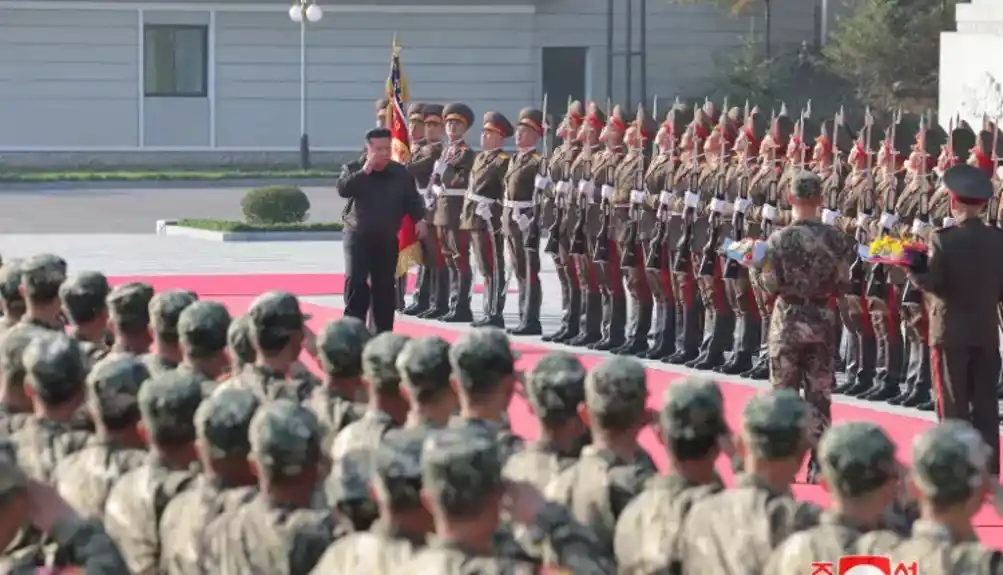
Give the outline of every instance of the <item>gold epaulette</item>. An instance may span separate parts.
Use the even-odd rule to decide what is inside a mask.
[[[502,159],[508,159],[509,157],[507,153],[503,151],[500,151],[499,153],[499,157]]]

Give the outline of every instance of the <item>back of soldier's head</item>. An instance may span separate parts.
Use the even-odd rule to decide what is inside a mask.
[[[251,448],[251,458],[255,464],[259,473],[274,481],[292,480],[309,473],[315,472],[322,456],[321,452],[322,430],[316,416],[309,410],[289,400],[279,399],[262,406],[257,410],[250,425],[249,436]]]
[[[305,323],[309,316],[303,314],[297,297],[289,292],[271,291],[261,295],[252,303],[247,313],[250,319],[251,331],[251,340],[257,352],[269,355],[281,353],[289,347],[298,336],[302,336]]]
[[[226,307],[215,301],[198,301],[185,308],[180,314],[177,324],[177,331],[182,349],[186,356],[197,359],[210,358],[217,355],[227,348],[228,340],[228,331],[231,325],[231,317]]]
[[[948,420],[920,434],[914,441],[912,451],[913,463],[911,478],[921,497],[941,509],[947,509],[970,501],[986,484],[989,479],[989,466],[993,453],[981,435],[970,423],[959,420]]]
[[[665,394],[663,404],[659,414],[659,430],[666,446],[676,460],[683,461],[702,459],[710,454],[722,437],[729,433],[729,428],[725,418],[722,393],[717,384],[709,379],[691,376],[680,382],[670,385]]]
[[[585,400],[585,381],[587,373],[583,365],[575,356],[565,352],[551,352],[542,358],[527,375],[525,385],[528,400],[536,416],[546,425],[557,425],[577,416],[578,408]]]
[[[320,361],[325,372],[331,377],[343,379],[360,377],[362,373],[362,359],[363,349],[373,336],[363,321],[349,316],[344,316],[336,320],[328,323],[317,337],[317,346],[320,357]]]
[[[233,362],[236,368],[241,368],[245,365],[253,364],[256,360],[256,353],[251,338],[251,319],[248,315],[244,315],[233,320],[228,328],[227,337],[227,345]]]
[[[26,376],[26,372],[23,360],[25,351],[36,335],[44,332],[44,330],[27,326],[23,326],[18,329],[11,330],[5,335],[0,343],[0,376],[7,387],[23,388]]]
[[[422,487],[422,453],[423,437],[415,434],[395,434],[386,437],[375,450],[373,460],[372,483],[374,492],[379,499],[392,510],[417,509],[422,505],[420,495]]]
[[[218,460],[230,458],[246,458],[250,452],[249,430],[251,421],[259,406],[259,401],[252,392],[241,389],[221,389],[202,401],[195,414],[195,425],[198,444],[205,457],[211,460]]]
[[[87,377],[88,402],[94,417],[102,422],[108,429],[115,430],[123,429],[133,426],[140,420],[138,392],[150,377],[150,373],[138,357],[127,355],[117,355],[97,363]]]
[[[115,286],[106,299],[112,325],[118,334],[127,335],[137,335],[148,331],[150,323],[149,305],[154,296],[154,289],[148,284],[136,282]]]
[[[828,429],[821,438],[818,448],[818,460],[829,489],[834,495],[849,498],[859,498],[867,496],[898,478],[900,465],[896,457],[896,446],[882,428],[874,423],[863,421],[840,422]]]
[[[111,290],[106,277],[101,272],[85,271],[70,277],[60,286],[59,293],[62,306],[72,324],[81,325],[89,323],[95,320],[107,310],[106,299]]]
[[[421,453],[422,475],[422,488],[442,514],[452,517],[464,518],[479,516],[502,490],[502,460],[497,441],[483,430],[470,426],[465,426],[435,431],[425,439]]]
[[[33,396],[46,405],[53,406],[62,405],[83,395],[87,362],[79,343],[61,332],[52,332],[39,330],[24,352],[23,361],[26,374],[26,386],[30,389]]]
[[[410,340],[405,345],[396,360],[396,367],[401,379],[401,383],[413,402],[420,404],[427,404],[438,398],[451,389],[450,377],[452,372],[449,358],[450,344],[438,336],[427,336]]]
[[[349,519],[357,531],[363,531],[369,528],[379,515],[376,503],[372,496],[370,485],[373,479],[374,450],[367,447],[358,447],[339,455],[334,461],[329,475],[325,482],[325,488],[328,495],[328,500],[341,514]]]
[[[173,289],[155,294],[149,303],[148,310],[150,321],[150,326],[158,339],[163,342],[175,344],[179,342],[178,325],[181,313],[188,307],[198,301],[198,297],[194,293],[187,290]]]
[[[644,418],[648,394],[645,370],[642,364],[636,359],[624,357],[616,357],[602,363],[590,371],[585,381],[585,399],[593,424],[603,430],[616,431],[626,431],[645,424]]]
[[[397,358],[410,338],[389,332],[384,332],[371,339],[365,346],[362,353],[363,378],[368,382],[371,394],[394,395],[398,393],[401,379],[396,366]]]
[[[518,357],[512,350],[509,340],[504,331],[496,328],[478,328],[464,334],[453,343],[449,353],[453,375],[462,391],[471,396],[487,395],[497,391],[502,383],[516,374],[515,363]]]
[[[779,389],[759,393],[750,398],[743,410],[742,438],[751,455],[764,460],[780,460],[802,455],[808,445],[808,431],[810,420],[810,413],[806,404],[795,391],[788,389]]]
[[[23,263],[21,270],[21,284],[25,299],[32,303],[43,304],[51,303],[58,298],[60,285],[65,281],[67,274],[67,263],[61,258],[52,254],[40,254],[30,258]]]
[[[12,259],[4,262],[0,269],[0,299],[9,313],[18,314],[23,314],[25,305],[24,296],[21,291],[22,277],[22,272],[24,261],[19,259]]]
[[[163,446],[183,446],[196,440],[196,433],[194,420],[196,412],[203,399],[202,379],[198,376],[184,371],[175,370],[159,374],[145,383],[139,393],[139,405],[143,423],[148,435],[148,440],[151,444]]]

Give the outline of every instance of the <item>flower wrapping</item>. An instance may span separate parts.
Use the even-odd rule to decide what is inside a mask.
[[[725,242],[723,249],[723,254],[730,259],[736,260],[742,265],[748,267],[758,267],[762,262],[766,252],[767,244],[765,241],[751,238],[748,238],[738,241]]]
[[[913,240],[886,236],[873,241],[869,246],[867,260],[874,263],[882,263],[899,266],[910,266],[919,257],[925,256],[928,250],[927,246],[921,242]]]

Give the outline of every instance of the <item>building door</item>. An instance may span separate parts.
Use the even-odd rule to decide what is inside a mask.
[[[564,115],[568,98],[580,101],[584,105],[588,96],[588,47],[543,47],[542,52],[542,84],[544,93],[548,94],[548,108],[545,112],[558,122]]]

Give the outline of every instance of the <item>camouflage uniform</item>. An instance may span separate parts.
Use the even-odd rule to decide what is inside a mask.
[[[450,350],[449,355],[454,379],[458,382],[463,393],[474,395],[495,392],[507,379],[517,377],[515,366],[518,355],[512,351],[509,340],[503,331],[496,328],[483,328],[465,334],[455,341]],[[502,419],[498,421],[491,421],[484,419],[469,419],[456,415],[449,423],[450,427],[464,427],[475,428],[495,437],[499,444],[499,448],[503,462],[507,461],[512,455],[523,448],[523,440],[512,433],[502,413]]]
[[[835,379],[834,328],[836,318],[829,304],[830,299],[846,292],[848,288],[849,266],[855,257],[856,247],[846,235],[818,221],[796,221],[770,235],[765,256],[756,279],[762,291],[778,296],[771,317],[769,337],[772,385],[776,388],[804,389],[806,399],[811,406],[813,419],[813,437],[817,440],[831,422],[831,389]],[[796,198],[806,199],[821,195],[821,180],[812,172],[802,172],[797,176],[793,189]]]
[[[203,530],[216,517],[250,500],[256,491],[250,487],[224,483],[222,478],[213,474],[205,473],[198,476],[189,488],[175,497],[165,508],[160,523],[161,542],[160,573],[164,575],[202,575],[199,559],[202,553],[201,545],[204,541]],[[198,442],[205,454],[212,459],[246,458],[250,451],[248,431],[251,420],[259,405],[257,398],[247,390],[227,390],[204,400],[195,413],[195,426]]]
[[[20,291],[22,272],[23,260],[7,260],[0,268],[0,301],[3,305],[5,313],[0,318],[0,343],[7,332],[19,321],[25,310],[25,303],[24,298]]]
[[[604,552],[612,555],[616,522],[627,505],[641,490],[645,481],[656,474],[657,470],[649,455],[639,445],[634,458],[627,460],[607,449],[591,446],[583,449],[580,459],[574,465],[560,473],[547,488],[547,499],[567,506],[575,518],[595,531]],[[644,417],[648,395],[644,367],[638,360],[631,358],[614,358],[601,364],[589,372],[585,382],[585,403],[593,420],[593,425],[614,432],[621,432],[635,425]]]
[[[155,294],[154,289],[149,284],[136,282],[115,286],[106,298],[111,323],[115,328],[119,339],[125,334],[142,332],[149,329],[150,321],[150,304]],[[125,350],[116,348],[117,353],[137,353],[141,350]],[[120,344],[121,340],[115,343]]]
[[[450,380],[452,372],[449,358],[450,344],[438,336],[427,336],[408,341],[398,356],[396,363],[396,368],[401,378],[401,387],[407,394],[412,405],[412,409],[404,426],[406,433],[422,434],[433,429],[444,427],[447,421],[431,421],[419,410],[423,406],[437,402],[446,394],[454,394]]]
[[[679,474],[651,477],[643,490],[625,509],[617,522],[614,543],[619,572],[631,574],[672,572],[679,569],[677,544],[688,512],[697,501],[721,491],[724,487],[719,478],[710,483],[698,483]],[[660,415],[658,424],[666,446],[685,444],[705,444],[712,445],[730,432],[724,414],[723,398],[720,389],[714,382],[691,377],[686,381],[669,386]],[[718,450],[712,446],[702,458],[718,454]]]
[[[247,314],[251,332],[251,339],[255,347],[276,351],[285,345],[293,334],[304,329],[305,322],[310,316],[303,314],[296,296],[288,292],[272,291],[259,296],[252,304]],[[263,365],[252,365],[238,372],[215,389],[247,389],[253,392],[262,403],[281,398],[289,399],[299,403],[306,402],[317,383],[290,374],[279,373]]]
[[[60,462],[53,473],[52,482],[67,501],[85,518],[101,520],[104,516],[105,504],[114,483],[126,473],[142,464],[147,456],[145,450],[124,444],[105,434],[93,436],[85,448],[68,456]],[[139,388],[151,377],[146,367],[136,358],[125,356],[100,363],[87,377],[88,402],[92,413],[101,419],[106,428],[119,429],[137,424],[139,417],[138,398]]]
[[[329,378],[359,378],[362,374],[362,365],[363,349],[372,336],[365,324],[359,319],[345,316],[325,326],[319,337],[317,343],[321,366]],[[364,413],[364,405],[358,403],[352,398],[348,398],[326,385],[316,387],[305,405],[313,411],[324,431],[323,449],[324,453],[330,453],[336,435],[352,422],[361,418]]]
[[[24,351],[38,333],[47,333],[44,331],[19,329],[9,336],[4,336],[0,344],[0,377],[5,389],[14,388],[24,388],[26,373],[23,361]],[[0,405],[0,439],[6,438],[20,430],[32,415],[30,412],[17,412],[9,405]]]
[[[831,491],[844,500],[859,500],[898,480],[900,468],[895,445],[884,431],[873,423],[860,421],[837,424],[825,434],[819,447],[819,457],[823,474]],[[778,575],[799,574],[814,561],[831,560],[851,553],[857,540],[863,533],[875,529],[878,525],[867,525],[833,508],[821,514],[819,525],[792,535],[777,547],[763,572]]]
[[[696,502],[685,520],[682,535],[678,545],[680,563],[685,573],[696,575],[719,575],[723,573],[765,573],[762,569],[776,545],[792,533],[816,525],[820,510],[813,505],[797,502],[789,488],[779,490],[754,475],[744,475],[738,479],[736,486]],[[783,460],[801,456],[803,447],[808,440],[809,408],[794,391],[782,389],[756,395],[748,401],[743,410],[743,434],[751,456],[763,460]]]
[[[290,575],[305,575],[314,567],[327,547],[343,534],[345,528],[330,511],[302,508],[289,503],[273,503],[262,493],[243,505],[220,515],[205,530],[202,546],[205,552],[202,564],[207,573],[286,573]],[[315,416],[307,409],[289,400],[280,398],[264,403],[254,415],[249,428],[250,456],[260,471],[273,481],[281,481],[298,476],[321,464],[323,457],[320,448],[323,432]]]
[[[175,289],[161,292],[155,295],[149,303],[150,326],[153,332],[160,341],[169,345],[179,343],[178,323],[182,312],[189,306],[198,301],[198,297],[192,292],[185,290]],[[151,375],[156,376],[165,371],[176,369],[179,365],[176,361],[153,352],[143,356],[143,360],[150,371]]]
[[[53,301],[58,299],[59,287],[66,279],[66,262],[60,257],[50,254],[41,254],[24,261],[21,267],[21,281],[20,288],[23,288],[26,298],[32,298],[42,301]],[[6,333],[22,329],[38,328],[54,331],[62,331],[65,327],[61,321],[47,321],[30,317],[26,313],[18,323],[10,328]]]
[[[923,500],[947,509],[971,505],[971,499],[990,472],[989,466],[992,456],[980,433],[968,423],[957,420],[949,420],[922,433],[914,443],[912,451],[913,460],[912,479]],[[911,536],[904,539],[899,535],[889,531],[875,531],[863,536],[856,547],[861,553],[891,556],[893,560],[916,561],[918,573],[937,575],[951,575],[965,573],[980,573],[997,574],[1003,572],[1003,555],[1000,551],[987,548],[980,543],[972,530],[964,534],[954,533],[945,525],[924,517],[913,524]]]
[[[382,520],[372,527],[369,532],[354,533],[334,543],[325,553],[311,573],[317,575],[355,571],[376,575],[390,575],[412,558],[416,551],[425,546],[425,534],[407,533],[401,527]],[[373,465],[373,483],[379,499],[396,511],[420,509],[421,471],[421,450],[422,442],[421,437],[398,435],[387,437],[375,451]]]
[[[496,442],[476,428],[467,427],[440,431],[427,438],[422,450],[422,488],[434,500],[436,509],[445,516],[469,514],[482,508],[504,488],[502,477],[503,458]],[[535,527],[545,536],[557,555],[560,564],[577,575],[608,574],[615,570],[610,554],[603,552],[593,533],[573,519],[565,508],[552,503],[544,506],[536,518]],[[537,573],[536,566],[507,557],[480,555],[445,537],[434,540],[398,572],[405,573],[435,573],[443,575],[458,575],[463,573],[500,574]]]
[[[177,322],[177,332],[185,359],[177,369],[187,374],[193,375],[202,379],[203,391],[208,396],[216,385],[215,379],[208,374],[201,372],[190,360],[210,359],[226,350],[228,329],[231,323],[231,317],[227,309],[220,303],[200,301],[192,304],[182,311]]]
[[[110,536],[115,540],[129,565],[131,572],[137,575],[154,575],[160,572],[161,535],[160,520],[168,503],[191,484],[196,475],[187,469],[180,469],[170,463],[154,448],[143,464],[124,475],[112,488],[105,507],[105,524]],[[172,370],[144,383],[138,395],[140,411],[150,444],[181,446],[196,440],[194,417],[203,397],[201,381],[196,377]]]

